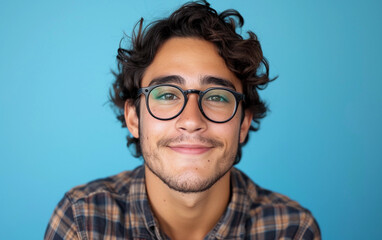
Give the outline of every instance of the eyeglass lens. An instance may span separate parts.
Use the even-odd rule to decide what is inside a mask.
[[[151,112],[155,117],[162,119],[169,119],[175,116],[181,112],[184,106],[185,102],[185,98],[182,92],[178,88],[170,86],[159,86],[151,90],[148,99],[148,105]],[[212,89],[204,94],[201,100],[201,107],[206,117],[214,121],[220,122],[221,121],[225,121],[232,117],[235,111],[236,105],[236,99],[234,95],[229,91],[222,89]]]

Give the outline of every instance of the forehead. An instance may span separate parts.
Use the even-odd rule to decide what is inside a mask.
[[[241,83],[233,73],[227,67],[223,58],[219,55],[215,45],[207,41],[195,38],[177,38],[168,39],[159,49],[153,61],[146,70],[142,80],[141,86],[144,87],[148,86],[152,80],[161,77],[171,76],[175,75],[180,76],[185,79],[184,83],[185,87],[196,88],[201,87],[203,81],[207,76],[224,79],[230,81],[235,87],[237,91],[242,91]]]

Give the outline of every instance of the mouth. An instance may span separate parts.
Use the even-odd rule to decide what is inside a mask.
[[[193,155],[206,153],[206,152],[210,151],[213,147],[204,145],[192,144],[175,144],[177,145],[172,145],[168,146],[170,149],[178,153],[185,154],[189,154]]]

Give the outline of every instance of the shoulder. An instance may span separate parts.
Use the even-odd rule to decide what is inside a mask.
[[[131,229],[125,230],[124,221],[131,222],[129,218],[135,218],[135,225],[139,225],[137,218],[140,214],[135,211],[131,205],[137,205],[145,200],[144,175],[143,167],[141,166],[132,171],[125,171],[113,176],[93,181],[76,187],[67,192],[56,207],[48,224],[45,234],[45,239],[93,239],[97,236],[121,237],[124,236],[132,236]],[[110,232],[107,232],[108,229],[114,229]]]
[[[97,195],[107,195],[117,197],[124,197],[128,196],[133,186],[138,186],[144,184],[144,173],[143,166],[140,166],[135,169],[131,171],[125,171],[115,175],[109,177],[98,179],[82,185],[73,188],[66,193],[65,197],[73,203],[89,198],[93,198]]]
[[[244,173],[238,169],[234,168],[232,172],[232,175],[234,179],[236,186],[242,194],[246,196],[248,204],[250,202],[251,209],[255,209],[261,206],[279,206],[295,208],[302,211],[309,211],[304,208],[297,202],[282,194],[271,191],[267,189],[263,188],[256,184]]]
[[[320,229],[315,219],[310,211],[297,202],[282,194],[271,191],[263,188],[254,183],[250,178],[238,169],[234,169],[232,172],[237,186],[240,190],[246,200],[247,210],[247,220],[248,231],[251,235],[261,233],[265,235],[273,236],[278,239],[280,237],[293,237],[293,239],[320,239]]]

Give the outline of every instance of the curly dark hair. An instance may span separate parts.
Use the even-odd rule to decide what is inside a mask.
[[[168,17],[154,22],[143,28],[143,17],[138,23],[132,32],[130,49],[123,49],[120,44],[117,57],[118,63],[118,71],[113,73],[116,79],[110,91],[110,97],[117,113],[117,119],[122,123],[122,127],[126,127],[124,116],[124,105],[126,101],[135,105],[138,117],[140,103],[137,93],[146,68],[151,64],[159,48],[169,39],[173,37],[192,37],[205,40],[214,44],[229,69],[241,80],[245,97],[243,108],[253,113],[253,122],[249,130],[255,131],[259,130],[260,119],[264,118],[268,109],[264,102],[259,97],[258,90],[264,89],[270,81],[275,80],[269,78],[269,66],[267,61],[264,57],[257,36],[252,32],[248,30],[249,39],[244,39],[240,34],[236,33],[236,28],[243,26],[244,20],[238,11],[231,9],[224,11],[219,14],[213,9],[207,1],[196,1],[185,4]],[[135,146],[135,153],[131,153],[136,157],[142,156],[139,139],[127,135],[127,147]],[[242,154],[241,147],[248,142],[249,134],[243,143],[239,147],[235,164],[239,162]]]

